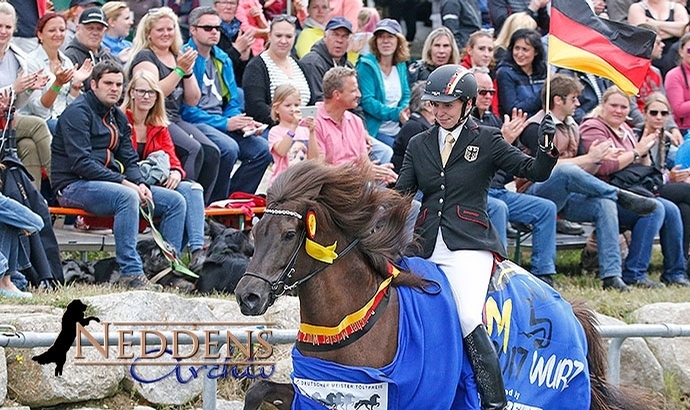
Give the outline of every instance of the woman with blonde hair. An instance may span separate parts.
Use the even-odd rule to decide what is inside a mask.
[[[190,267],[194,270],[200,268],[204,258],[204,198],[202,186],[194,181],[184,180],[185,172],[177,156],[167,127],[169,123],[165,107],[165,97],[158,83],[158,79],[149,71],[139,70],[132,77],[127,87],[122,108],[125,112],[132,128],[132,143],[140,158],[147,159],[151,154],[162,151],[168,156],[169,174],[151,186],[154,203],[167,202],[161,197],[181,195],[184,199],[186,210],[184,223],[177,227],[182,231],[171,234],[172,238],[166,237],[180,254],[187,240],[191,254]],[[174,195],[171,191],[177,191]]]
[[[126,2],[122,1],[109,1],[101,8],[106,17],[108,25],[102,41],[102,45],[108,48],[111,54],[118,57],[124,64],[129,60],[132,44],[132,42],[126,39],[133,24],[130,10]]]
[[[410,65],[408,69],[408,84],[413,84],[418,81],[425,81],[431,72],[441,65],[450,64],[458,64],[460,61],[460,53],[451,31],[446,26],[442,26],[433,30],[426,38],[423,46],[422,55],[422,59],[418,60]]]
[[[494,42],[492,35],[488,32],[484,30],[478,30],[470,35],[460,63],[463,66],[468,69],[475,67],[481,67],[492,68],[494,62],[493,58]]]
[[[205,199],[208,203],[218,175],[220,152],[217,146],[197,128],[181,119],[180,110],[182,102],[190,106],[196,106],[202,93],[192,71],[198,52],[190,48],[182,50],[183,43],[177,17],[169,7],[156,8],[152,9],[142,17],[137,29],[133,44],[130,61],[124,69],[129,79],[139,71],[144,70],[151,72],[158,81],[165,96],[166,113],[170,121],[168,128],[178,156],[187,175],[201,184],[205,191]]]
[[[664,180],[647,184],[641,175],[648,175],[650,180],[654,178],[650,150],[658,139],[658,130],[644,132],[640,140],[626,122],[630,106],[630,97],[617,87],[613,85],[605,91],[597,115],[584,119],[580,126],[581,146],[586,153],[595,142],[609,144],[620,153],[616,159],[604,160],[597,166],[595,175],[606,182],[619,187],[654,198],[658,201],[656,210],[649,215],[641,216],[625,209],[618,208],[619,225],[631,228],[632,234],[628,257],[624,261],[622,277],[626,284],[646,288],[657,288],[665,286],[649,279],[647,272],[650,262],[654,237],[659,233],[662,252],[664,258],[661,282],[681,286],[690,286],[685,273],[686,263],[682,240],[682,222],[679,209],[673,202],[656,195]],[[663,109],[659,113],[663,118]]]
[[[537,23],[531,16],[524,12],[520,12],[509,15],[494,42],[494,61],[499,62],[506,58],[505,57],[508,51],[508,47],[510,43],[510,40],[514,32],[520,29],[526,28],[527,29],[537,29]]]
[[[383,19],[377,25],[369,44],[372,53],[361,57],[356,65],[361,95],[361,105],[364,114],[366,127],[369,134],[392,148],[396,136],[404,123],[408,120],[410,113],[408,105],[410,98],[410,88],[408,83],[406,62],[409,58],[409,50],[407,42],[398,21],[390,19]]]
[[[292,57],[291,52],[295,42],[296,24],[297,19],[293,16],[280,15],[275,18],[270,25],[269,44],[267,50],[251,59],[247,65],[243,77],[243,87],[245,94],[245,104],[246,114],[250,116],[256,121],[273,126],[275,122],[271,117],[271,106],[276,88],[282,84],[289,83],[295,86],[299,90],[301,97],[301,106],[314,105],[314,100],[305,73],[305,68],[302,62]]]

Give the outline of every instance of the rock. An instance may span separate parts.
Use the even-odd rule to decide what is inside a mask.
[[[215,318],[208,306],[201,300],[183,298],[172,294],[140,291],[136,291],[84,298],[84,301],[96,311],[102,322],[147,322],[147,324],[132,326],[112,326],[110,331],[121,330],[131,330],[137,333],[144,329],[161,331],[182,330],[201,330],[218,327],[214,326],[203,327],[194,325],[201,322],[215,322]],[[130,364],[126,366],[126,378],[130,387],[135,390],[147,401],[154,404],[183,405],[202,393],[202,383],[205,372],[200,364],[191,366],[184,364],[177,366],[170,349],[169,353],[151,361],[166,364],[156,365],[136,365],[133,370]],[[191,358],[181,361],[202,361],[203,347],[197,347],[196,352]],[[191,345],[182,345],[179,349],[181,354],[191,354],[195,352]],[[133,347],[129,352],[137,357],[141,357],[141,347]],[[151,346],[149,351],[158,351],[159,347]],[[130,373],[135,373],[135,377]]]
[[[637,389],[642,388],[651,393],[663,391],[664,389],[663,369],[643,338],[638,337],[636,338],[627,338],[623,343],[621,347],[620,368],[620,385]],[[614,318],[599,314],[597,314],[597,319],[601,325],[625,325],[626,323]],[[611,339],[604,339],[607,346],[611,344]]]
[[[75,366],[75,348],[71,348],[67,355],[67,360],[61,377],[54,376],[55,364],[50,364],[42,366],[31,360],[33,356],[45,352],[49,347],[39,348],[25,349],[7,348],[5,353],[7,358],[7,384],[18,402],[28,406],[41,408],[59,404],[76,402],[107,397],[115,394],[124,375],[124,369],[120,366]],[[17,309],[4,310],[0,314],[0,322],[13,324],[18,331],[59,333],[61,327],[62,309],[29,309],[26,314]],[[85,349],[83,362],[99,360],[100,356],[96,354],[95,349]],[[100,328],[93,323],[86,328],[97,333]],[[6,317],[11,313],[12,319]]]
[[[690,394],[690,339],[686,337],[662,338],[651,337],[646,339],[647,343],[657,358],[664,371],[675,374],[681,394]],[[635,323],[660,324],[667,323],[682,325],[690,325],[690,303],[656,303],[641,307],[630,314]]]
[[[242,401],[238,401],[234,400],[232,401],[222,400],[218,399],[216,402],[216,410],[242,410],[244,407],[244,402]]]
[[[26,406],[18,406],[14,407],[0,407],[0,410],[31,410],[30,407]]]

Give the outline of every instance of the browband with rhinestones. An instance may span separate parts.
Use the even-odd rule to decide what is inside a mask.
[[[302,219],[302,215],[294,211],[289,210],[277,209],[266,208],[264,211],[265,214],[269,214],[294,217],[301,220]]]

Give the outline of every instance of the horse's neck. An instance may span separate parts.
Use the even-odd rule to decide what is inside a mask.
[[[299,291],[301,323],[327,327],[336,326],[348,315],[361,309],[376,293],[382,278],[364,263],[362,259],[355,261],[340,261],[318,275]],[[398,319],[399,310],[397,293],[394,287],[389,287],[389,300],[384,310],[376,309],[377,318],[375,325],[353,343],[328,351],[301,351],[303,355],[315,357],[351,366],[362,366],[379,368],[391,363],[397,351]]]
[[[313,325],[330,327],[338,325],[344,317],[362,308],[373,296],[379,284],[383,279],[361,260],[349,261],[350,257],[347,261],[339,261],[317,275],[300,288],[299,293],[301,318],[301,322]]]

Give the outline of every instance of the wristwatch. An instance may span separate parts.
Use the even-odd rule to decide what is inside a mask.
[[[291,130],[289,130],[285,133],[291,138],[294,138],[295,137],[295,133]]]
[[[635,150],[633,150],[633,163],[638,163],[641,157],[639,153]]]

